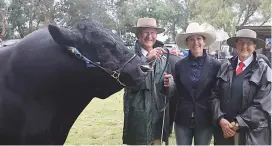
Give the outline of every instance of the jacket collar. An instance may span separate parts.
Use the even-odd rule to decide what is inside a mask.
[[[188,55],[190,60],[197,60],[195,61],[200,60],[204,60],[202,59],[206,58],[207,54],[206,53],[206,49],[203,49],[203,56],[195,57],[192,55],[191,50],[189,50],[189,55]]]
[[[200,97],[200,93],[205,89],[202,87],[206,86],[207,80],[208,77],[213,68],[212,62],[212,58],[208,55],[207,54],[205,61],[204,59],[203,71],[202,69],[198,85],[196,89],[196,93],[194,95],[192,88],[191,82],[189,77],[191,73],[191,71],[187,69],[191,68],[190,67],[190,63],[189,56],[185,57],[184,60],[185,60],[180,69],[183,70],[180,75],[181,80],[180,80],[189,93],[193,98],[193,101],[196,98]]]
[[[256,52],[254,50],[253,55],[253,62],[252,60],[253,70],[254,70],[260,66],[258,60]],[[238,60],[238,55],[235,56],[229,59],[229,61],[233,69],[236,69],[237,64]]]
[[[237,66],[239,66],[239,63],[242,62],[244,63],[245,67],[245,68],[249,66],[250,64],[254,59],[253,53],[252,55],[245,60],[243,61],[240,60],[238,56],[238,59]]]
[[[261,82],[271,81],[271,70],[267,64],[267,67],[265,67],[264,62],[266,65],[266,62],[254,52],[253,54],[254,58],[254,59],[251,64],[251,69],[245,76],[245,77],[249,77],[250,75],[250,80],[258,85],[262,83]],[[231,82],[232,77],[238,58],[238,56],[235,56],[230,59],[225,63],[221,65],[220,74],[217,75],[217,77],[219,77],[223,79],[225,81],[229,81]],[[267,72],[267,70],[268,70],[269,73],[265,75],[265,79],[262,79],[263,76],[261,75],[265,72]],[[259,69],[261,71],[255,71]],[[269,68],[269,69],[264,69],[267,68]]]

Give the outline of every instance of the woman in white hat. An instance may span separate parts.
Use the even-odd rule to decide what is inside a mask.
[[[263,59],[256,54],[255,50],[264,47],[264,41],[260,39],[256,38],[256,32],[249,29],[242,29],[237,32],[236,37],[232,37],[227,40],[228,45],[236,49],[238,54],[222,65],[218,73],[217,78],[216,89],[213,94],[212,105],[213,119],[216,126],[214,136],[215,144],[231,145],[235,144],[244,145],[271,145],[271,131],[270,127],[271,111],[271,69]]]
[[[174,129],[175,129],[176,141],[177,145],[192,145],[192,140],[194,137],[194,145],[209,145],[212,137],[213,132],[212,123],[212,114],[209,107],[208,100],[212,94],[211,90],[216,80],[216,75],[220,67],[220,63],[207,54],[204,48],[214,42],[216,38],[215,33],[211,31],[206,31],[197,23],[190,23],[186,29],[186,33],[182,34],[178,34],[176,38],[176,42],[178,46],[185,49],[189,47],[189,55],[175,64],[175,70],[176,74],[175,78],[176,88],[178,92],[178,97],[176,100],[176,105],[169,105],[172,106],[176,106],[176,111],[170,111],[170,115],[175,115],[175,118],[169,118],[174,120],[175,124]]]
[[[124,144],[135,145],[148,145],[152,144],[157,145],[161,144],[162,130],[163,125],[163,121],[167,121],[163,115],[164,112],[159,111],[155,106],[160,107],[159,103],[165,99],[162,97],[158,97],[159,101],[155,101],[152,91],[152,87],[151,83],[154,81],[156,85],[160,85],[157,91],[164,91],[168,90],[171,97],[171,89],[173,89],[174,83],[173,78],[171,74],[165,74],[163,79],[159,77],[164,74],[164,70],[166,63],[166,57],[161,57],[163,54],[163,48],[162,50],[163,43],[157,41],[157,34],[162,33],[164,29],[157,27],[156,20],[153,18],[139,18],[137,24],[138,25],[130,30],[135,33],[138,39],[135,45],[135,53],[139,56],[144,60],[148,62],[155,61],[154,75],[150,74],[147,76],[146,80],[142,85],[137,88],[130,89],[126,88],[124,96],[124,117],[123,142]],[[167,73],[171,73],[171,69],[169,65],[166,71]],[[173,84],[169,84],[169,79],[171,80]]]

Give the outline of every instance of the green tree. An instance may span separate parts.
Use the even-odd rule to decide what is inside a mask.
[[[239,11],[235,13],[238,15],[236,25],[240,25],[241,26],[253,24],[256,25],[263,25],[270,20],[271,20],[271,1],[269,0],[237,0],[236,3],[235,8],[239,9]]]
[[[231,35],[233,35],[235,31],[235,26],[254,25],[262,25],[271,20],[271,4],[269,0],[231,0],[233,1],[227,0],[206,0],[204,1],[199,1],[199,6],[197,10],[193,10],[191,11],[196,11],[197,15],[191,20],[201,23],[206,22],[212,25],[216,28],[218,29],[222,28]]]
[[[0,0],[0,18],[2,23],[0,25],[1,30],[0,31],[0,35],[1,33],[0,38],[1,40],[5,40],[6,36],[7,23],[6,22],[7,14],[6,16],[7,12],[7,6],[5,1],[4,0]]]
[[[54,0],[47,0],[46,2],[42,0],[11,0],[8,9],[9,16],[8,17],[8,22],[11,26],[11,30],[10,31],[14,33],[18,33],[20,38],[22,38],[28,34],[40,28],[40,27],[44,27],[44,25],[49,24],[46,22],[48,19],[50,23],[54,23],[54,17],[51,17],[53,13],[54,12],[50,12],[47,10],[51,7],[47,6],[51,3],[51,6],[54,2]],[[52,18],[50,21],[48,17]]]
[[[173,42],[175,39],[177,32],[178,29],[182,29],[184,31],[186,28],[190,19],[195,16],[195,11],[191,11],[193,8],[194,10],[196,6],[195,3],[197,1],[187,0],[170,0],[172,1],[167,1],[157,9],[156,13],[161,13],[162,25],[166,30],[165,34],[171,36],[171,37],[168,41]]]
[[[56,21],[57,21],[59,25],[68,27],[69,26],[75,26],[78,22],[79,21],[83,19],[94,19],[100,21],[105,27],[109,28],[113,28],[114,26],[112,22],[114,22],[113,18],[108,14],[108,10],[110,3],[106,0],[61,0],[58,4],[57,9],[58,12],[56,17]]]
[[[136,22],[138,17],[135,15],[137,7],[134,3],[133,1],[123,0],[121,0],[115,3],[115,12],[114,10],[116,26],[115,29],[116,30],[118,35],[127,43],[125,44],[133,44],[136,39],[135,35],[129,32],[129,29],[134,26]]]
[[[10,5],[8,9],[8,10],[10,14],[8,18],[8,21],[11,25],[12,32],[18,32],[21,39],[22,38],[27,34],[27,20],[28,15],[24,12],[26,12],[26,8],[23,6],[27,3],[21,0],[12,0]]]

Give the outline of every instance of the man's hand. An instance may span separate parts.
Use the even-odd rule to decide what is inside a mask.
[[[162,56],[164,52],[164,49],[160,47],[158,47],[153,49],[149,52],[147,57],[148,61],[152,61]]]
[[[223,132],[224,138],[226,138],[233,137],[236,133],[237,132],[232,129],[233,127],[229,121],[223,118],[219,121],[219,124]]]
[[[170,74],[164,73],[164,87],[168,88],[170,86],[169,82],[169,78],[170,78],[174,77]]]

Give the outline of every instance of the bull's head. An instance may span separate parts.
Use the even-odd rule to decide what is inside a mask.
[[[134,54],[128,50],[121,39],[116,35],[110,31],[104,28],[96,22],[92,21],[84,21],[77,25],[76,29],[71,30],[63,28],[58,27],[50,24],[48,28],[51,35],[55,41],[60,45],[66,48],[71,47],[77,48],[81,53],[85,57],[94,62],[99,62],[99,66],[100,66],[110,72],[115,71],[120,72],[120,78],[116,79],[127,86],[134,86],[140,84],[144,80],[147,73],[146,67],[143,71],[141,66],[147,64],[141,60],[138,56],[134,57],[133,58]]]

